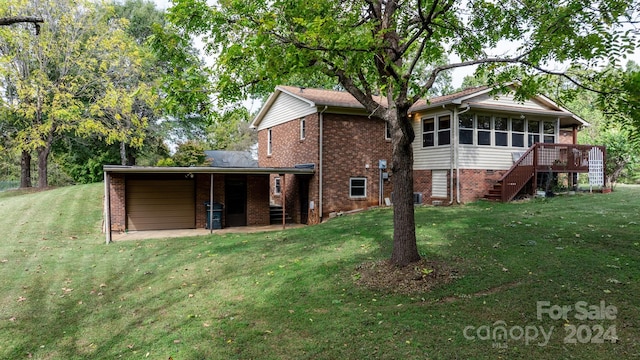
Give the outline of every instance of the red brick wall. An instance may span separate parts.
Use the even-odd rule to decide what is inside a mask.
[[[461,169],[459,173],[460,175],[460,203],[466,203],[475,201],[483,197],[506,172],[506,170],[467,169]],[[432,170],[416,170],[414,173],[414,192],[421,192],[423,195],[423,204],[432,204],[434,200],[442,201],[444,205],[449,203],[450,198],[433,198],[431,194],[432,188]],[[451,187],[450,173],[447,174],[447,194],[450,194]],[[455,178],[457,174],[454,170],[454,199],[458,198]]]
[[[119,174],[109,173],[110,189],[109,188],[110,198],[110,214],[111,230],[116,231],[125,231],[126,227],[125,188],[125,174]]]
[[[572,144],[573,142],[573,131],[571,130],[566,130],[560,129],[558,142],[560,143],[567,144]]]
[[[422,204],[432,204],[434,200],[440,201],[444,204],[448,204],[450,200],[448,196],[444,198],[439,197],[434,199],[432,196],[432,170],[414,170],[414,193],[422,193],[423,199]],[[451,173],[447,172],[447,194],[450,194],[450,174]]]
[[[210,201],[210,183],[211,174],[196,174],[196,228],[205,228],[206,224],[206,217],[207,215],[204,203]],[[213,191],[214,197],[214,202],[216,202],[224,204],[224,188],[225,190],[224,181],[224,174],[213,174],[214,182],[214,187]],[[225,227],[225,219],[223,215],[222,226]]]
[[[385,140],[385,126],[383,121],[360,116],[325,113],[323,117],[324,128],[323,135],[324,168],[323,173],[323,218],[331,212],[345,211],[378,205],[379,179],[378,160],[385,159],[391,164],[392,145],[390,141]],[[258,132],[259,146],[259,165],[269,167],[291,167],[296,164],[311,163],[316,164],[316,173],[309,181],[309,200],[314,201],[316,209],[309,212],[309,223],[318,222],[319,190],[319,118],[317,113],[306,117],[306,133],[305,140],[300,140],[299,119],[272,127],[272,156],[267,155],[267,129]],[[288,213],[299,222],[300,205],[298,199],[299,178],[288,174],[284,180],[283,191],[286,191]],[[365,177],[367,181],[367,197],[363,199],[349,199],[349,181],[350,177]],[[279,175],[272,175],[270,179],[271,199],[274,203],[281,204],[281,197],[273,194],[274,178]],[[384,181],[384,196],[389,198],[392,190],[391,181]]]
[[[324,161],[326,165],[324,169],[324,214],[337,211],[343,211],[379,205],[379,159],[385,159],[391,166],[392,154],[392,146],[391,141],[385,139],[385,126],[382,120],[371,119],[363,116],[354,116],[334,114],[326,114],[324,124]],[[367,179],[367,197],[363,199],[349,199],[349,181],[351,177],[363,177]],[[390,181],[384,181],[385,197],[390,197],[392,186]]]
[[[482,198],[507,171],[508,170],[467,169],[460,169],[460,197],[459,202],[464,203],[472,202]]]
[[[247,226],[254,226],[269,225],[269,209],[268,182],[268,175],[247,175]],[[196,228],[204,228],[206,225],[206,212],[204,203],[210,201],[210,174],[196,174]],[[214,202],[220,203],[224,205],[225,199],[225,174],[213,174],[214,182]],[[222,226],[225,227],[226,218],[223,215],[222,222]]]
[[[247,175],[247,225],[252,226],[269,225],[270,221],[269,215],[269,194],[267,190],[269,187],[269,176],[265,175]]]

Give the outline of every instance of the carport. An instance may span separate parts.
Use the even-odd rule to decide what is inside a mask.
[[[245,226],[260,226],[269,225],[269,190],[269,175],[274,174],[310,175],[314,173],[314,168],[262,168],[258,167],[236,168],[214,167],[150,167],[105,165],[104,170],[105,195],[104,208],[104,227],[107,243],[112,242],[112,232],[149,231],[176,229],[201,229],[205,227],[207,216],[212,216],[205,206],[205,202],[224,204],[223,222],[226,227]]]

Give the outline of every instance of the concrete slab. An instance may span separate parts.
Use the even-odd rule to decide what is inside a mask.
[[[249,233],[275,231],[280,231],[284,229],[280,223],[279,225],[259,226],[234,227],[215,230],[211,231],[207,229],[188,229],[166,230],[138,231],[131,231],[123,233],[118,233],[114,232],[112,235],[112,241],[119,241],[142,240],[183,237],[188,237],[208,235],[218,235],[232,233]],[[295,224],[287,224],[285,229],[299,228],[307,225]]]

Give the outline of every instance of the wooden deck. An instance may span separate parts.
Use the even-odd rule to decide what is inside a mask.
[[[514,164],[511,168],[494,186],[484,198],[505,202],[511,201],[531,181],[533,192],[537,187],[537,173],[589,173],[594,181],[601,181],[604,185],[606,149],[602,146],[536,143],[523,154]]]

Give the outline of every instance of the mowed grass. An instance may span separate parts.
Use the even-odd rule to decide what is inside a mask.
[[[61,188],[40,193],[0,192],[0,358],[5,359],[168,359],[328,359],[540,359],[631,358],[640,356],[640,284],[640,187],[619,187],[613,194],[579,195],[507,204],[480,202],[465,206],[416,208],[417,233],[420,252],[429,259],[447,263],[457,271],[455,280],[428,293],[405,295],[357,287],[358,265],[390,256],[392,237],[392,210],[380,209],[334,219],[318,226],[267,233],[218,235],[105,244],[101,230],[102,184]],[[537,314],[537,301],[560,306],[585,302],[597,319],[577,319],[575,309],[565,320]],[[611,319],[594,312],[601,302],[618,310]],[[605,330],[615,329],[615,341],[598,336],[600,326]],[[546,343],[541,334],[533,339],[533,327],[552,333]],[[509,332],[501,339],[492,333],[502,326]],[[571,328],[581,331],[571,337]],[[528,339],[519,332],[530,331]]]

